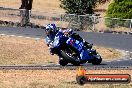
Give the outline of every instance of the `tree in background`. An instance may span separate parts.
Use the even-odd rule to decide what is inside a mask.
[[[132,19],[132,0],[114,0],[113,3],[110,4],[108,8],[107,13],[106,13],[108,17],[117,18],[130,19]]]
[[[109,27],[113,27],[117,25],[121,27],[125,27],[130,28],[131,26],[131,20],[121,20],[124,19],[132,19],[132,0],[113,0],[113,1],[109,6],[107,11],[106,14],[107,17],[111,17],[110,18],[106,18],[105,21],[106,26]],[[112,18],[120,18],[118,19],[110,19]]]
[[[66,13],[75,14],[80,14],[78,15],[82,14],[80,15],[85,14],[93,14],[93,7],[95,6],[95,2],[94,4],[93,0],[60,0],[62,4],[60,5],[61,7],[62,8],[66,10]]]
[[[106,1],[110,1],[108,0],[60,0],[61,2],[61,3],[60,7],[66,10],[66,13],[75,14],[81,15],[88,14],[93,14],[94,13],[94,9],[97,3],[105,3]]]

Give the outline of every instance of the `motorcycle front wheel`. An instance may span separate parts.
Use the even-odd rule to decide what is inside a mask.
[[[93,65],[97,65],[101,64],[102,60],[102,59],[100,55],[97,55],[93,57],[92,63]]]

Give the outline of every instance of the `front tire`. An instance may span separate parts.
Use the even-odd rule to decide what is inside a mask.
[[[101,55],[99,58],[95,57],[93,58],[92,63],[94,65],[99,65],[102,61]]]

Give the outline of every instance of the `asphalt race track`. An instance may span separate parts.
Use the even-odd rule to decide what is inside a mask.
[[[132,35],[120,34],[103,33],[84,32],[76,32],[81,36],[87,41],[94,44],[95,45],[99,45],[101,46],[114,48],[124,50],[129,54],[126,56],[121,58],[121,59],[110,61],[103,61],[101,65],[94,65],[87,63],[83,65],[89,69],[101,69],[105,68],[110,69],[132,69]],[[21,28],[5,27],[0,27],[0,35],[4,35],[19,36],[19,37],[22,36],[28,38],[33,38],[38,39],[43,38],[45,37],[44,30],[44,29],[25,28]],[[48,69],[62,69],[66,68],[71,69],[75,69],[75,66],[67,65],[69,66],[63,67],[62,67],[58,65],[54,64],[50,64],[45,66],[46,65],[28,66],[0,66],[0,69],[21,69],[43,69],[41,70]]]

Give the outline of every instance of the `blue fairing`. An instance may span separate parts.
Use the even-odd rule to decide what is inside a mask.
[[[90,59],[89,53],[88,53],[87,49],[84,49],[84,51],[83,49],[81,53],[80,51],[80,56],[82,60]]]
[[[72,46],[78,50],[78,51],[82,51],[83,47],[83,43],[77,40],[72,39],[74,38],[69,37],[69,39],[65,42],[68,44]]]
[[[89,51],[88,53],[87,49],[84,48],[84,46],[83,42],[76,40],[75,41],[72,37],[68,37],[70,38],[65,42],[68,44],[72,46],[79,51],[80,56],[81,60],[91,59],[90,55],[89,57]]]
[[[55,46],[53,47],[57,47],[64,43],[67,39],[67,37],[64,37],[62,32],[58,32],[55,37],[53,45]]]

